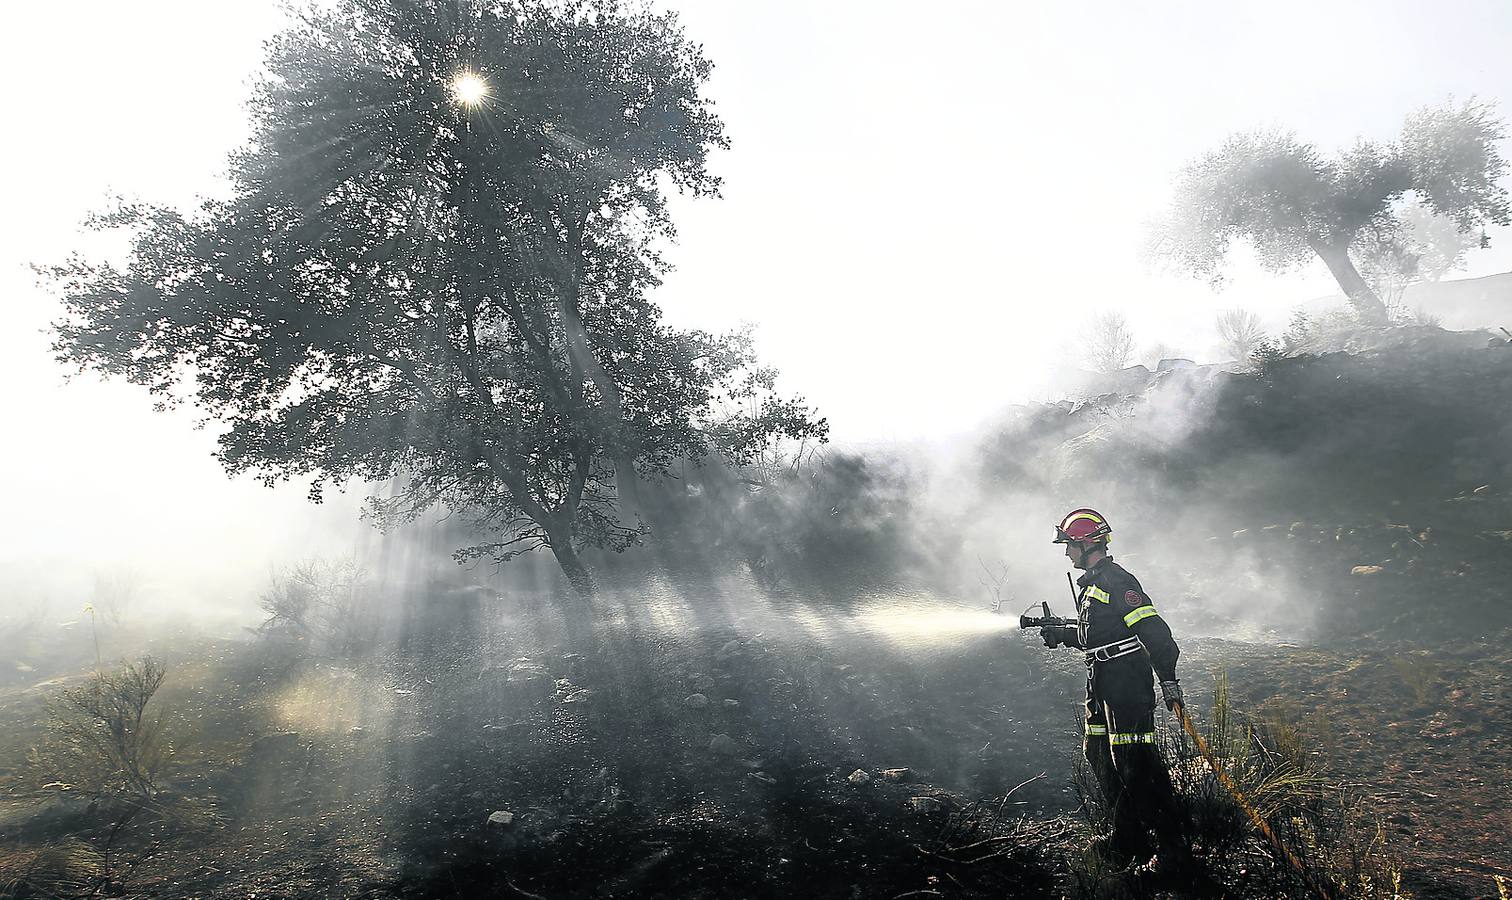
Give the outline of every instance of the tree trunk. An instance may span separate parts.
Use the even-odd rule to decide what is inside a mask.
[[[552,527],[547,529],[549,547],[562,570],[580,599],[586,602],[593,597],[596,587],[591,574],[572,545],[569,528]]]
[[[513,468],[496,452],[483,448],[480,456],[489,466],[497,478],[503,481],[511,496],[525,514],[545,532],[546,543],[580,599],[586,602],[594,595],[595,586],[591,575],[574,548],[572,538],[576,522],[576,509],[550,510],[531,495],[530,488],[521,473],[522,468]]]
[[[1325,263],[1362,320],[1370,324],[1385,324],[1388,320],[1387,309],[1375,292],[1359,273],[1348,255],[1347,245],[1329,244],[1314,241],[1312,248]]]
[[[593,578],[568,539],[552,543],[551,549],[561,569],[568,579],[576,596],[576,603],[564,604],[562,610],[565,639],[572,650],[587,655],[590,660],[601,660],[603,656],[599,644],[601,637],[597,634],[593,601],[596,588]]]
[[[580,222],[574,228],[568,252],[573,260],[571,273],[567,279],[559,284],[558,310],[561,317],[568,353],[573,362],[585,372],[598,391],[604,404],[619,424],[624,425],[625,421],[620,387],[594,354],[579,309],[583,259],[582,243],[583,239],[582,226]],[[628,512],[633,517],[637,507],[639,482],[633,463],[633,453],[615,452],[609,458],[614,467],[617,491],[622,511]]]

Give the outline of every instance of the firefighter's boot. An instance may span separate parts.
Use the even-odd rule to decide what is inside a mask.
[[[1191,851],[1179,828],[1172,822],[1168,820],[1155,825],[1158,850],[1156,855],[1138,868],[1137,873],[1157,881],[1165,881],[1177,878],[1185,878],[1194,874],[1197,868]]]
[[[1140,860],[1148,857],[1148,851],[1142,852],[1128,847],[1126,841],[1120,840],[1121,836],[1113,833],[1107,833],[1094,837],[1088,847],[1088,852],[1115,869],[1124,870],[1133,868]]]

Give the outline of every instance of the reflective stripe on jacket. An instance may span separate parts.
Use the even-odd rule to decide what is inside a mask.
[[[1075,644],[1083,649],[1111,644],[1133,636],[1138,636],[1148,653],[1151,666],[1161,681],[1176,680],[1175,667],[1180,652],[1169,627],[1135,577],[1110,558],[1106,558],[1078,578],[1080,611]]]

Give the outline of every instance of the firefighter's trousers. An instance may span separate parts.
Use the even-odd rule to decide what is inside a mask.
[[[1150,835],[1153,831],[1160,854],[1182,859],[1186,852],[1182,809],[1177,801],[1168,772],[1156,746],[1153,680],[1141,653],[1129,658],[1097,663],[1089,673],[1084,754],[1107,803],[1112,826],[1109,845],[1114,853],[1138,859],[1148,858],[1151,852]]]

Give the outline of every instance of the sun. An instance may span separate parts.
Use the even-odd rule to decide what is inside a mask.
[[[480,103],[488,94],[488,86],[486,81],[478,74],[471,72],[463,72],[454,78],[451,86],[454,94],[463,105],[471,106]]]

